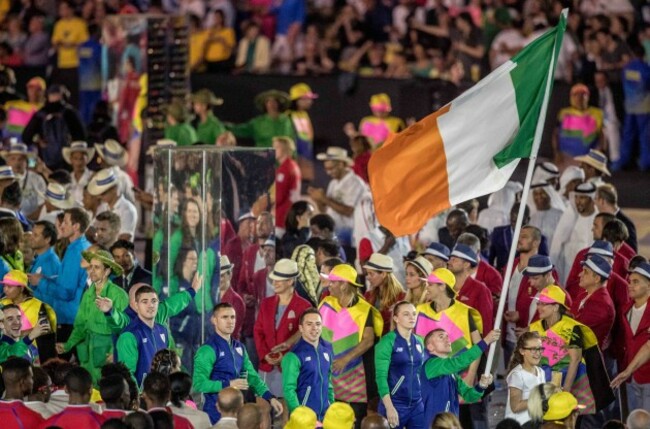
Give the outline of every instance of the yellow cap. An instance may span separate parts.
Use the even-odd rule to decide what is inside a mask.
[[[293,85],[290,89],[290,99],[293,101],[297,100],[301,98],[307,98],[314,99],[318,98],[318,94],[314,93],[308,85],[304,83],[300,83]]]
[[[378,108],[386,111],[390,111],[392,110],[390,97],[385,93],[375,94],[375,95],[371,96],[370,103],[370,107],[374,109]]]
[[[348,264],[339,264],[332,269],[329,274],[321,276],[331,281],[344,281],[359,287],[363,285],[356,283],[357,276],[357,272],[354,267]]]
[[[349,404],[341,402],[336,402],[328,408],[323,420],[323,429],[352,429],[355,422],[355,417],[353,409]]]
[[[294,409],[290,416],[289,420],[284,427],[284,429],[298,429],[315,428],[317,421],[317,416],[313,410],[305,406],[299,406]]]

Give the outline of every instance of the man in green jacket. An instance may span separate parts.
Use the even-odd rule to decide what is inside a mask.
[[[187,122],[188,118],[188,112],[183,102],[178,100],[173,100],[166,108],[166,115],[167,121],[164,130],[164,138],[169,139],[176,142],[178,146],[189,146],[197,141],[197,137],[195,129]]]
[[[192,95],[193,110],[196,116],[192,124],[196,130],[197,141],[201,142],[208,145],[215,145],[218,137],[226,131],[224,124],[213,114],[212,106],[217,106],[222,104],[223,100],[215,96],[212,91],[205,89],[201,89]]]
[[[284,136],[289,137],[295,140],[296,137],[292,122],[289,116],[283,112],[287,109],[289,102],[288,94],[275,90],[270,90],[262,93],[257,96],[255,100],[256,107],[264,113],[253,118],[245,123],[234,125],[228,125],[227,128],[237,137],[253,139],[256,147],[267,148],[271,148],[274,137]]]
[[[72,332],[66,343],[57,343],[57,349],[58,353],[65,353],[76,347],[81,366],[91,373],[95,386],[101,377],[101,367],[109,361],[113,354],[113,338],[111,329],[104,314],[98,307],[96,302],[98,298],[110,298],[116,311],[122,312],[128,304],[128,295],[124,290],[110,281],[109,276],[113,273],[119,276],[122,272],[121,268],[113,259],[111,253],[102,249],[96,252],[84,251],[82,255],[89,265],[87,269],[89,278],[93,282],[84,293],[73,326]]]

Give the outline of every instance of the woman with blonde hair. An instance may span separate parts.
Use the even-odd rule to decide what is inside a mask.
[[[310,246],[302,244],[296,247],[292,254],[291,259],[296,262],[298,266],[299,274],[296,284],[296,292],[302,297],[308,300],[314,307],[319,304],[322,290],[320,283],[320,274],[316,262],[315,252]]]
[[[427,282],[425,279],[430,275],[433,270],[432,264],[422,256],[419,256],[414,259],[409,259],[405,261],[406,277],[406,282],[407,291],[405,300],[411,303],[417,307],[420,304],[427,302],[426,290]]]
[[[438,414],[435,418],[432,423],[431,429],[463,429],[457,417],[452,413],[447,412],[443,412]]]
[[[405,299],[405,293],[403,288],[393,273],[393,260],[389,256],[374,252],[363,267],[366,271],[366,278],[369,288],[364,297],[368,302],[378,309],[384,322],[384,326],[382,335],[387,333],[391,328],[392,311],[395,304]]]
[[[554,393],[561,392],[563,389],[552,383],[548,382],[539,385],[531,391],[527,403],[527,409],[530,419],[523,427],[531,429],[539,428],[542,424],[544,415],[548,409],[548,400]]]

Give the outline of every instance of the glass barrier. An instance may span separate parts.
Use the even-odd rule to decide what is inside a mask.
[[[222,248],[227,247],[229,260],[235,265],[233,276],[238,272],[244,251],[253,244],[255,233],[255,222],[245,218],[251,211],[255,214],[265,210],[275,178],[275,158],[272,149],[222,148],[211,146],[193,146],[170,148],[156,148],[153,155],[155,192],[153,254],[154,287],[164,300],[191,288],[194,276],[198,272],[201,279],[201,288],[189,306],[170,319],[169,327],[184,369],[192,374],[194,353],[213,331],[210,321],[211,310],[222,298],[220,291],[219,260]],[[232,286],[237,285],[234,277]]]

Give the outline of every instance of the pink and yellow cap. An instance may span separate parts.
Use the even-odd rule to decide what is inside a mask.
[[[4,277],[0,284],[11,286],[27,287],[28,283],[28,279],[27,275],[23,272],[19,270],[10,270]]]
[[[542,290],[540,294],[536,299],[541,303],[548,304],[559,304],[567,308],[566,301],[566,294],[562,288],[556,285],[550,285]]]
[[[371,96],[370,102],[370,106],[372,110],[379,110],[381,111],[390,112],[392,109],[390,97],[385,93],[376,94]]]

